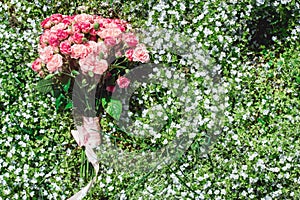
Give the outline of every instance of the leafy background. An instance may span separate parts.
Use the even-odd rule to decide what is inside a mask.
[[[300,183],[299,152],[300,67],[299,48],[300,17],[299,12],[300,6],[298,0],[264,1],[241,0],[171,1],[90,1],[86,2],[78,1],[9,1],[5,0],[0,3],[0,107],[1,111],[0,160],[0,199],[66,199],[76,192],[90,180],[93,173],[91,165],[87,163],[82,150],[78,148],[70,133],[74,127],[70,108],[57,110],[58,102],[53,95],[40,93],[35,87],[39,79],[30,68],[30,64],[37,56],[37,48],[38,36],[42,31],[39,24],[44,18],[54,13],[71,14],[81,13],[82,6],[86,7],[85,13],[102,15],[106,17],[117,17],[130,21],[134,27],[146,27],[152,24],[185,33],[203,45],[202,47],[213,57],[220,66],[224,82],[228,87],[229,106],[225,113],[226,120],[221,136],[212,144],[208,153],[201,153],[201,137],[192,145],[187,154],[171,165],[146,173],[130,174],[116,171],[103,164],[97,183],[85,199],[111,199],[116,198],[129,199],[300,199],[299,187]],[[177,58],[171,61],[167,60],[169,51],[164,53],[153,53],[153,61],[157,60],[167,63],[177,63],[178,69],[185,67],[185,63]],[[112,119],[104,114],[101,123],[104,131],[111,132],[121,138],[126,137],[116,131]],[[137,96],[144,105],[149,104],[152,94],[145,88]],[[202,82],[191,73],[191,80],[198,82],[201,88]],[[134,138],[124,138],[131,143]]]

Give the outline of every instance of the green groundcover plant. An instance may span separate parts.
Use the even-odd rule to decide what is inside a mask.
[[[300,169],[299,118],[300,102],[299,94],[300,84],[299,32],[300,28],[299,2],[295,0],[270,1],[266,0],[254,0],[160,1],[85,1],[6,1],[0,2],[0,108],[1,112],[0,159],[0,199],[67,199],[83,187],[94,177],[92,165],[87,161],[82,148],[78,147],[71,134],[71,130],[75,130],[71,106],[57,106],[66,105],[71,101],[67,97],[58,99],[63,89],[44,94],[39,91],[37,85],[40,79],[30,68],[33,61],[37,58],[39,37],[42,32],[40,25],[43,19],[57,13],[68,15],[84,13],[100,15],[109,18],[118,18],[130,22],[134,28],[144,28],[154,25],[186,34],[193,40],[201,44],[202,49],[208,52],[218,66],[222,75],[222,83],[226,85],[228,105],[224,114],[225,119],[220,136],[211,143],[205,134],[211,116],[203,111],[203,122],[193,143],[184,155],[175,162],[166,166],[158,166],[152,171],[141,173],[128,173],[115,170],[109,166],[100,163],[100,171],[96,182],[84,199],[273,199],[300,199]],[[131,102],[131,110],[134,118],[144,123],[151,121],[151,113],[140,113],[141,107],[150,108],[156,101],[171,105],[174,100],[159,84],[142,87],[136,93]],[[142,149],[153,148],[164,143],[164,139],[171,140],[173,135],[165,135],[152,142],[129,137],[117,128],[113,118],[103,110],[100,123],[104,133],[114,137],[123,148],[138,148],[134,144],[140,144]],[[157,52],[150,50],[151,61],[176,66],[176,70],[186,74],[200,91],[205,91],[204,82],[192,68],[192,64],[169,51]],[[178,110],[175,106],[169,108],[174,120],[178,119]],[[199,109],[210,107],[204,103],[210,96],[203,93],[203,105],[199,103]]]

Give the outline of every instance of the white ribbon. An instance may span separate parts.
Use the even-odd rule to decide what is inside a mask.
[[[80,147],[85,146],[85,153],[89,162],[92,163],[93,166],[95,170],[96,175],[87,185],[74,195],[67,200],[80,200],[84,198],[92,186],[95,181],[96,181],[99,170],[99,164],[96,153],[95,153],[93,149],[101,144],[100,130],[99,117],[83,117],[83,125],[81,126],[77,126],[77,130],[72,130],[71,133],[73,136],[76,142]]]

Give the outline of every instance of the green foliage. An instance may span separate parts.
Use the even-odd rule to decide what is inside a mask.
[[[105,111],[112,117],[116,120],[119,120],[120,116],[122,112],[122,103],[118,100],[110,99],[110,100],[107,104],[107,106],[105,105],[106,103],[105,101],[101,101],[105,104],[103,106],[105,106]]]
[[[208,153],[203,153],[203,146],[211,140],[205,136],[206,124],[201,125],[194,142],[185,154],[175,163],[149,172],[132,174],[114,171],[108,166],[103,164],[97,182],[85,199],[94,199],[124,197],[132,199],[219,199],[299,199],[300,172],[299,167],[300,96],[299,2],[295,0],[287,1],[264,1],[260,4],[253,0],[175,1],[134,1],[58,1],[6,1],[0,2],[0,115],[1,132],[0,137],[0,199],[67,199],[85,185],[94,176],[92,167],[86,160],[82,149],[78,148],[70,133],[75,128],[71,114],[72,103],[70,97],[72,83],[70,78],[58,88],[53,87],[53,77],[48,76],[46,80],[41,80],[30,68],[30,63],[36,58],[38,39],[41,29],[39,25],[42,20],[54,13],[70,14],[81,13],[100,14],[106,17],[117,17],[130,21],[134,27],[146,27],[153,24],[183,33],[200,42],[221,67],[224,84],[228,85],[229,108],[225,112],[225,124],[221,134],[209,149]],[[101,119],[101,130],[122,148],[131,150],[144,149],[158,149],[165,139],[172,140],[177,130],[167,132],[169,122],[162,131],[161,137],[152,142],[150,137],[136,137],[123,132],[114,124],[114,120],[118,120],[123,109],[120,102],[102,98],[102,105],[111,117],[103,115]],[[144,116],[142,111],[162,102],[168,102],[168,97],[173,98],[157,84],[144,87],[134,95],[130,105],[133,119],[138,120],[145,124],[155,123],[150,116],[155,116],[156,111],[150,109]],[[176,64],[180,70],[184,71],[189,65],[179,64],[180,57],[172,54],[170,62],[167,58],[168,51],[163,54],[153,53],[152,60]],[[175,121],[180,119],[180,109],[175,103],[166,108],[166,119]],[[205,91],[205,81],[190,72],[186,74],[201,91]],[[210,116],[204,110],[204,102],[198,102],[203,118]],[[79,75],[74,71],[71,76]],[[204,99],[209,98],[203,94]]]

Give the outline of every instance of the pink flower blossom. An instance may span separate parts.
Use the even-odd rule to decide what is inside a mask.
[[[46,66],[49,72],[52,73],[56,71],[61,70],[61,68],[63,64],[62,56],[59,54],[55,54],[47,64]]]
[[[41,22],[41,25],[43,29],[47,29],[51,27],[52,24],[51,23],[50,17],[48,18],[47,18]]]
[[[81,44],[82,42],[83,37],[84,39],[84,34],[79,33],[75,32],[72,38],[73,42],[78,43],[76,44]]]
[[[69,35],[67,31],[60,29],[58,29],[56,33],[56,37],[57,36],[59,40],[63,40],[67,38],[68,38]]]
[[[43,48],[44,47],[49,43],[49,38],[51,34],[50,30],[48,29],[44,31],[44,32],[40,37],[40,44]]]
[[[44,76],[44,72],[43,71],[39,71],[38,74],[42,79]]]
[[[133,54],[132,58],[133,56],[133,61],[138,61],[144,63],[149,62],[150,59],[148,50],[146,49],[145,45],[141,44],[138,44],[136,48],[134,50]]]
[[[131,81],[127,78],[122,76],[118,78],[117,81],[116,81],[120,88],[127,88],[129,86],[130,82]]]
[[[58,32],[56,31],[61,29],[62,30],[63,30],[67,28],[67,24],[66,26],[64,23],[60,23],[56,25],[51,28],[50,31],[56,33],[54,32]]]
[[[81,22],[80,23],[79,25],[81,30],[83,33],[88,33],[89,32],[91,28],[91,24],[88,22],[83,22],[85,21]]]
[[[101,42],[88,41],[87,44],[88,49],[89,47],[89,52],[93,52],[95,54],[99,56],[101,54],[102,54],[104,59],[105,58],[108,56],[108,49],[104,43],[104,42],[101,41]]]
[[[115,54],[116,57],[122,57],[123,56],[121,51],[117,51]]]
[[[119,28],[121,32],[125,32],[126,30],[126,28],[124,26],[120,25],[116,26]]]
[[[49,42],[50,46],[55,47],[59,46],[59,41],[58,37],[54,34],[50,34],[49,38]]]
[[[63,54],[70,54],[71,52],[71,45],[69,41],[64,41],[60,43],[60,52]]]
[[[102,59],[101,59],[95,54],[90,54],[84,58],[79,60],[79,63],[81,70],[85,73],[89,71],[91,71],[95,73],[100,75],[104,73],[108,68],[108,64],[106,60]]]
[[[51,23],[52,22],[56,24],[58,24],[60,21],[61,23],[61,21],[63,17],[61,14],[52,14],[54,15],[50,16]]]
[[[134,34],[130,33],[126,34],[124,34],[123,37],[123,39],[129,47],[134,47],[138,44],[138,40]]]
[[[92,15],[84,14],[78,14],[80,15],[76,15],[74,19],[76,23],[77,22],[89,22],[93,20],[93,16]]]
[[[72,25],[71,30],[72,33],[81,32],[81,28],[79,24],[77,23],[76,23]]]
[[[125,53],[126,58],[130,61],[133,61],[133,54],[134,50],[132,49],[128,49],[130,50],[126,50]]]
[[[39,51],[40,57],[42,60],[42,61],[46,63],[50,60],[51,60],[54,53],[53,48],[50,46],[48,46],[44,48],[40,48]]]
[[[43,48],[46,47],[46,46],[48,42],[48,38],[46,39],[47,38],[43,35],[41,35],[40,38],[39,43]]]
[[[74,18],[73,16],[66,16],[62,19],[62,23],[63,23],[69,26],[69,24],[70,26]]]
[[[71,58],[75,58],[76,59],[81,58],[81,59],[87,56],[89,52],[88,49],[89,48],[85,45],[81,44],[74,44],[73,46],[72,44],[71,51]]]
[[[42,59],[38,58],[33,62],[32,66],[32,70],[36,71],[34,72],[39,72],[41,70],[42,66]]]
[[[97,74],[102,75],[108,68],[108,64],[106,60],[102,59],[101,58],[98,64],[97,64],[93,71],[96,75]]]
[[[119,36],[122,32],[121,33],[120,29],[116,28],[108,28],[106,29],[105,29],[97,33],[97,35],[104,39],[107,37],[115,37],[115,38]]]
[[[116,39],[112,37],[108,36],[110,37],[106,37],[104,41],[104,42],[106,45],[111,47],[116,45],[117,43]]]

